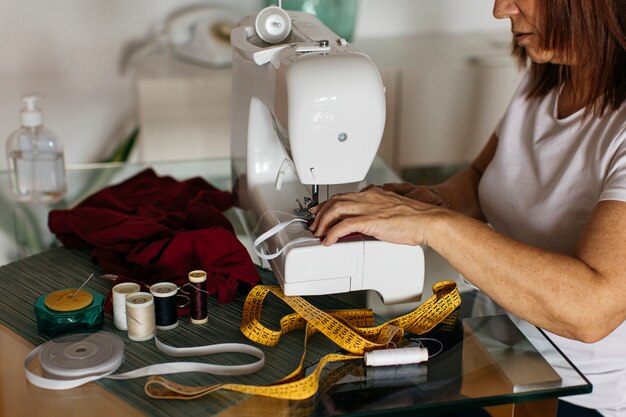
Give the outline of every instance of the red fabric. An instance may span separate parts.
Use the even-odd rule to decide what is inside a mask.
[[[148,169],[120,184],[106,188],[88,198],[72,209],[50,211],[48,222],[49,228],[67,248],[89,248],[95,260],[107,273],[128,277],[148,284],[165,281],[175,282],[180,285],[187,282],[187,273],[195,268],[207,271],[207,291],[216,295],[220,303],[233,301],[241,283],[250,288],[260,282],[259,276],[246,250],[234,235],[232,226],[221,212],[232,206],[233,201],[232,194],[217,189],[199,177],[180,182],[170,177],[158,177],[153,170]]]

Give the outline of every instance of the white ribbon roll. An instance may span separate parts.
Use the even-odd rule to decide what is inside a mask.
[[[70,389],[103,378],[122,380],[146,376],[190,372],[199,372],[220,375],[241,375],[255,372],[263,368],[265,361],[264,353],[260,349],[246,344],[230,343],[184,348],[176,348],[165,344],[155,338],[157,348],[170,356],[181,357],[216,354],[217,353],[243,353],[259,358],[256,362],[240,365],[220,365],[191,362],[173,362],[151,365],[121,374],[112,375],[123,363],[124,342],[117,335],[103,331],[94,333],[69,335],[51,340],[37,347],[28,354],[24,363],[26,378],[33,384],[44,389],[59,390]],[[29,365],[37,356],[45,376],[37,375],[29,369]]]

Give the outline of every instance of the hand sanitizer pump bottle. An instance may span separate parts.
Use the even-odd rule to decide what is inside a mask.
[[[36,105],[41,96],[35,94],[22,97],[25,106],[20,113],[22,127],[11,134],[7,140],[6,147],[12,192],[18,200],[28,202],[55,202],[61,199],[66,191],[66,181],[63,150],[60,140],[54,134],[43,127],[43,116],[41,110]]]

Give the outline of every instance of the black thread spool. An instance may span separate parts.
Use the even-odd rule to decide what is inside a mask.
[[[150,293],[154,296],[155,310],[155,318],[157,330],[169,330],[178,326],[178,319],[176,301],[176,296],[178,288],[175,284],[167,282],[163,282],[155,284],[150,287]]]
[[[206,272],[201,270],[196,270],[189,272],[188,277],[191,284],[192,294],[190,294],[191,302],[191,322],[194,324],[203,324],[207,323],[208,319],[207,296],[206,292],[204,288],[207,276]]]

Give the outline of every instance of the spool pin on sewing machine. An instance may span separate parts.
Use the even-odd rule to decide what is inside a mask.
[[[384,88],[378,70],[369,57],[324,26],[314,15],[270,6],[257,15],[245,18],[230,32],[233,51],[233,105],[231,128],[231,143],[233,176],[240,206],[249,210],[249,225],[258,224],[258,235],[295,216],[307,219],[308,209],[318,203],[320,188],[327,198],[338,192],[356,191],[361,188],[379,147],[385,122],[385,105]],[[304,222],[286,228],[266,241],[270,253],[284,248],[282,254],[269,262],[286,295],[321,295],[369,289],[377,291],[385,304],[419,301],[422,292],[424,275],[424,256],[421,247],[387,243],[363,235],[346,237],[330,247],[323,247],[313,236]]]

